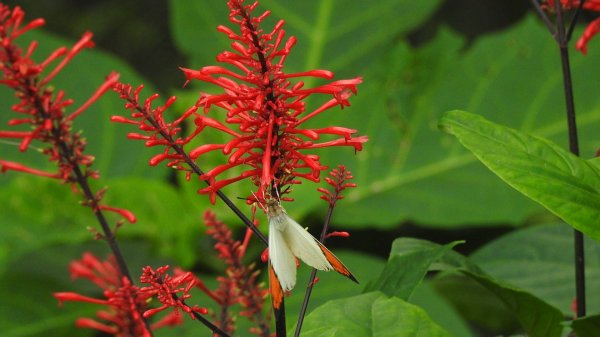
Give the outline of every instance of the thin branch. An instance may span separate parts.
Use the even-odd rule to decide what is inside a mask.
[[[316,277],[317,269],[313,267],[311,273],[305,294],[302,304],[299,316],[294,335],[294,337],[299,337],[305,315],[307,310],[308,304],[314,285]],[[335,205],[335,203],[331,203],[328,210],[324,223],[323,228],[319,240],[323,244],[325,241],[326,235],[329,228],[330,223]]]
[[[555,40],[558,42],[556,31],[556,29],[552,22],[550,20],[545,11],[542,9],[540,4],[538,0],[530,0],[539,17],[541,18],[545,25],[548,30]]]
[[[569,27],[567,31],[566,38],[567,41],[570,41],[575,27],[581,13],[586,0],[581,0],[577,9],[576,10],[574,15],[570,23]]]

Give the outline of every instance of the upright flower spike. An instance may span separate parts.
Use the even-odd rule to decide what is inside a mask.
[[[223,260],[227,266],[224,277],[218,277],[219,287],[217,291],[219,294],[217,303],[221,306],[221,314],[216,316],[223,330],[233,334],[235,328],[234,321],[229,318],[229,307],[238,303],[243,309],[239,314],[248,318],[255,326],[250,332],[259,336],[266,337],[270,336],[269,321],[264,317],[263,308],[265,298],[268,292],[259,282],[259,271],[255,269],[255,265],[246,266],[242,260],[246,250],[247,240],[241,241],[232,239],[232,233],[226,224],[218,220],[213,212],[207,211],[204,215],[204,220],[207,227],[207,233],[215,239],[215,249],[219,254],[219,258]]]
[[[166,160],[168,166],[189,172],[195,161],[210,152],[218,151],[227,156],[227,161],[203,174],[199,177],[208,182],[209,186],[198,191],[210,195],[213,203],[216,199],[216,193],[224,187],[241,180],[249,179],[258,187],[251,199],[262,198],[266,194],[286,194],[291,186],[304,180],[319,181],[320,174],[326,167],[322,165],[318,155],[309,152],[314,149],[337,146],[347,146],[359,151],[368,138],[364,136],[355,136],[357,130],[336,126],[310,128],[305,126],[306,121],[318,118],[321,113],[336,107],[343,108],[350,105],[349,99],[362,81],[361,77],[333,81],[334,73],[326,70],[312,70],[295,73],[285,73],[284,63],[296,42],[295,37],[285,38],[284,21],[279,21],[270,32],[266,33],[259,26],[269,14],[268,11],[258,16],[252,16],[258,4],[247,5],[241,0],[232,0],[227,3],[230,9],[229,20],[236,26],[237,31],[221,25],[216,28],[232,40],[232,50],[223,52],[217,56],[217,61],[228,66],[207,66],[198,70],[181,68],[188,82],[197,80],[213,84],[222,88],[224,92],[216,94],[202,93],[197,103],[172,122],[166,122],[163,114],[175,98],[169,99],[165,105],[157,108],[152,108],[153,95],[143,103],[139,99],[140,86],[134,91],[130,85],[120,84],[114,88],[126,102],[126,108],[132,111],[129,118],[114,116],[112,121],[136,124],[141,132],[130,134],[128,138],[146,141],[146,146],[164,146],[165,150],[151,159],[150,164],[155,165]],[[204,144],[192,149],[183,148],[208,127],[231,137],[226,143]],[[179,136],[179,124],[187,119],[193,119],[194,127],[189,136]],[[310,77],[329,82],[313,88],[305,88],[300,77]],[[306,110],[306,99],[324,95],[323,103],[314,109]],[[209,116],[214,107],[225,109],[224,122]]]
[[[19,102],[12,106],[12,111],[21,116],[8,121],[8,126],[22,128],[18,130],[0,130],[0,138],[20,141],[18,149],[22,152],[27,151],[33,142],[41,151],[52,162],[56,162],[58,172],[48,172],[26,166],[20,163],[0,159],[0,172],[16,171],[60,180],[77,191],[77,185],[90,178],[99,178],[99,173],[91,169],[94,157],[85,153],[85,141],[80,134],[72,131],[72,121],[118,81],[119,75],[113,72],[89,99],[69,114],[64,113],[75,102],[62,91],[54,89],[49,82],[82,50],[93,46],[92,33],[86,32],[79,41],[70,48],[62,47],[56,50],[40,63],[36,63],[32,58],[38,44],[34,40],[24,52],[16,42],[21,35],[44,24],[44,19],[36,19],[24,25],[25,12],[18,6],[11,10],[8,6],[0,3],[0,68],[1,76],[0,83],[14,91]],[[131,212],[118,208],[100,205],[100,197],[86,196],[85,204],[93,208],[95,212],[103,210],[117,213],[130,222],[135,222],[135,218]]]
[[[600,32],[600,18],[596,18],[589,23],[584,31],[582,35],[578,40],[576,44],[576,49],[580,51],[584,54],[588,53],[587,52],[587,46],[589,42],[594,36]],[[589,11],[600,12],[600,0],[588,0],[583,3],[583,9]],[[578,8],[581,4],[581,0],[560,0],[562,7],[567,10],[572,9]],[[555,0],[546,0],[547,4],[545,8],[550,11],[554,11]]]
[[[301,77],[311,77],[328,80],[333,80],[333,73],[326,70],[313,70],[296,73],[284,73],[284,63],[296,41],[295,36],[285,39],[284,20],[279,21],[271,31],[266,34],[259,26],[271,12],[267,11],[257,17],[252,15],[258,4],[245,5],[243,0],[230,0],[228,4],[230,11],[229,20],[238,27],[238,32],[222,25],[217,28],[232,40],[232,50],[223,52],[217,56],[217,61],[227,64],[229,68],[218,66],[209,66],[196,70],[182,68],[187,79],[208,82],[223,88],[224,92],[220,94],[202,94],[199,103],[207,114],[214,105],[226,110],[225,125],[206,115],[197,114],[195,123],[198,129],[210,127],[229,135],[233,139],[222,144],[203,145],[192,151],[194,159],[209,151],[219,150],[229,157],[227,162],[206,173],[202,178],[210,181],[210,186],[200,191],[204,193],[214,193],[221,188],[238,180],[250,178],[258,188],[257,196],[273,193],[270,189],[276,188],[279,193],[285,193],[288,185],[300,183],[300,179],[319,181],[320,172],[326,168],[321,164],[317,155],[305,153],[311,149],[334,146],[349,146],[359,151],[367,140],[367,136],[354,136],[356,130],[341,127],[307,128],[302,126],[305,122],[332,108],[348,106],[350,94],[356,94],[356,86],[362,82],[361,78],[333,81],[314,88],[305,88],[302,81],[292,81]],[[313,110],[306,111],[305,99],[321,94],[332,97]],[[219,179],[222,174],[237,166],[247,167],[238,177]],[[328,140],[321,139],[330,136]]]

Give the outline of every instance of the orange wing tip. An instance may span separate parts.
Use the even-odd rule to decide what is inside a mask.
[[[273,309],[277,310],[280,309],[283,299],[283,291],[280,284],[277,276],[271,264],[269,264],[269,288],[271,296]]]
[[[322,244],[318,244],[321,250],[325,256],[327,260],[332,266],[334,270],[343,275],[347,277],[354,282],[358,284],[360,283],[358,281],[354,276],[342,262]]]

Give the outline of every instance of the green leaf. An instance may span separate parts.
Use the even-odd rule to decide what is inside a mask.
[[[362,285],[372,281],[376,278],[378,274],[384,267],[384,263],[383,259],[361,253],[350,251],[338,250],[332,249],[336,255],[348,268],[359,281],[359,285],[334,272],[318,272],[317,275],[319,281],[315,286],[311,294],[308,310],[309,313],[319,306],[331,300],[358,295],[362,292]],[[302,263],[298,269],[297,286],[285,300],[287,321],[289,329],[294,327],[297,320],[310,274],[310,269]]]
[[[507,336],[512,334],[517,331],[523,331],[515,316],[497,296],[473,279],[461,273],[445,273],[442,275],[435,277],[430,281],[438,294],[451,304],[451,306],[457,310],[462,318],[475,330],[493,331],[495,334]]]
[[[377,282],[367,287],[367,291],[380,288],[395,296],[408,296],[419,283],[428,269],[439,269],[449,271],[460,271],[484,287],[503,303],[509,311],[513,314],[530,336],[544,337],[561,336],[563,316],[559,310],[528,292],[493,278],[485,274],[467,258],[451,250],[457,243],[451,243],[443,246],[421,240],[411,239],[398,239],[394,242],[388,263]],[[386,272],[394,276],[389,277]],[[404,267],[405,271],[400,270]]]
[[[520,192],[539,203],[574,227],[596,240],[600,241],[600,228],[595,224],[600,217],[600,169],[547,140],[526,134],[513,129],[490,122],[480,116],[460,111],[452,111],[443,116],[439,125],[448,132],[456,136],[463,145],[474,153],[479,160],[508,184]]]
[[[443,257],[441,262],[447,265],[442,269],[453,270],[457,270],[471,278],[495,295],[515,317],[530,337],[546,337],[561,336],[562,327],[561,323],[564,317],[561,311],[532,294],[524,290],[489,276],[484,273],[465,257],[461,256],[457,252]]]
[[[450,334],[433,322],[423,310],[396,297],[389,298],[379,292],[371,292],[365,294],[343,299],[331,301],[319,307],[306,317],[303,328],[302,336],[311,337],[325,337],[348,336],[362,337],[371,336],[381,337],[388,336],[400,337],[425,336],[431,337],[442,336],[450,336]]]
[[[367,285],[365,292],[379,290],[389,296],[395,296],[407,301],[413,291],[422,281],[432,264],[437,261],[460,242],[453,242],[442,246],[423,240],[408,238],[398,238],[393,243],[388,262],[377,280],[373,283]]]
[[[497,279],[503,280],[530,292],[561,310],[564,316],[569,316],[573,314],[571,309],[575,291],[573,240],[573,231],[571,227],[563,223],[557,223],[526,228],[505,235],[485,245],[470,256],[471,260],[476,263],[487,273]],[[589,238],[585,238],[586,284],[594,284],[600,277],[600,246]],[[596,301],[587,301],[588,312],[600,312],[600,304]],[[588,298],[597,298],[600,294],[597,287],[592,286],[587,289]]]
[[[577,337],[597,337],[598,333],[600,330],[600,315],[595,315],[593,316],[589,316],[572,321],[571,326]]]
[[[426,280],[414,290],[409,302],[420,307],[431,317],[431,319],[435,322],[448,331],[453,337],[475,337],[466,321],[452,304],[440,294],[436,290],[430,281]]]
[[[528,292],[496,280],[484,275],[465,271],[467,275],[474,279],[497,296],[516,317],[530,337],[560,337],[563,329],[561,322],[565,319],[559,310],[544,302]]]
[[[68,262],[74,258],[78,258],[81,250],[66,246],[57,246],[30,253],[17,259],[6,267],[11,271],[0,275],[0,295],[3,299],[3,304],[0,308],[0,327],[3,336],[16,337],[55,336],[92,336],[92,332],[88,329],[80,329],[75,326],[75,319],[82,317],[93,317],[99,306],[82,303],[69,303],[59,306],[57,300],[52,296],[52,292],[63,291],[84,292],[85,286],[78,282],[72,282],[68,275]]]

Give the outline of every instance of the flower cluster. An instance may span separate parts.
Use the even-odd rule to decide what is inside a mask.
[[[250,332],[260,336],[266,337],[270,336],[269,325],[263,314],[263,305],[268,292],[258,281],[259,271],[255,269],[254,264],[247,266],[242,261],[248,243],[248,239],[251,232],[247,230],[246,238],[243,242],[233,239],[231,230],[222,222],[217,220],[214,213],[207,211],[204,215],[204,220],[208,228],[207,233],[215,239],[215,248],[221,258],[227,265],[225,276],[218,277],[219,287],[216,291],[210,291],[206,287],[200,288],[204,291],[220,305],[222,311],[214,317],[219,323],[222,329],[231,334],[235,330],[234,322],[228,309],[235,304],[239,304],[244,309],[239,313],[247,318],[255,325]]]
[[[329,172],[330,177],[325,177],[325,181],[332,187],[332,191],[324,188],[319,188],[317,189],[321,194],[320,198],[326,201],[333,206],[336,202],[336,201],[345,198],[340,194],[347,188],[353,188],[357,186],[355,183],[347,182],[353,179],[351,172],[343,165],[338,165],[338,168],[333,169]]]
[[[335,146],[348,146],[360,151],[367,136],[354,136],[357,130],[336,126],[309,128],[302,125],[328,110],[338,106],[342,108],[349,105],[349,97],[356,92],[357,85],[362,82],[361,78],[334,81],[312,88],[304,88],[304,82],[295,79],[302,77],[333,80],[333,73],[325,70],[314,70],[296,73],[284,73],[284,63],[296,41],[294,37],[285,39],[284,22],[280,20],[269,33],[258,27],[268,15],[268,11],[258,16],[251,15],[259,3],[245,5],[243,0],[230,0],[228,4],[230,11],[229,20],[239,28],[237,32],[225,26],[219,26],[218,30],[224,33],[233,41],[232,50],[223,52],[216,59],[227,66],[207,66],[197,70],[181,68],[188,81],[197,80],[217,85],[224,90],[221,94],[202,94],[196,104],[176,120],[170,123],[164,121],[162,113],[175,99],[170,97],[165,106],[153,109],[151,105],[154,95],[142,105],[138,96],[141,86],[132,93],[131,85],[118,85],[115,90],[128,102],[126,107],[132,111],[131,118],[113,117],[113,121],[137,124],[141,130],[150,135],[130,134],[130,138],[145,140],[147,146],[166,146],[165,151],[151,160],[152,165],[168,158],[168,166],[198,172],[191,163],[210,151],[219,151],[228,156],[228,161],[200,174],[200,178],[208,182],[209,186],[199,191],[210,195],[213,202],[216,198],[215,194],[223,187],[244,179],[250,179],[258,188],[255,194],[258,198],[275,193],[285,194],[291,185],[300,183],[301,179],[319,181],[320,172],[327,168],[320,163],[319,156],[306,152],[314,149]],[[220,131],[232,139],[224,143],[203,144],[187,152],[181,148],[207,127]],[[173,138],[180,129],[179,125],[185,118],[193,118],[195,128],[188,137]],[[306,111],[306,99],[319,94],[329,96],[319,107]],[[207,115],[214,106],[225,110],[224,123]],[[204,113],[198,112],[201,107]],[[240,167],[239,171],[231,170]]]
[[[587,54],[587,45],[592,38],[594,36],[600,32],[600,18],[596,18],[588,24],[582,35],[578,40],[576,44],[576,49],[581,51],[583,54]],[[600,0],[588,0],[583,3],[583,9],[596,12],[600,12]],[[571,9],[578,8],[581,4],[581,0],[560,0],[561,3],[564,9]],[[547,6],[546,6],[549,10],[553,10],[555,5],[554,0],[547,0]]]
[[[36,41],[31,42],[24,52],[15,41],[23,34],[44,24],[44,20],[39,18],[23,25],[25,14],[19,6],[12,9],[0,3],[0,69],[1,75],[0,84],[8,87],[15,92],[18,103],[12,106],[12,111],[21,116],[7,122],[10,127],[21,127],[17,130],[0,130],[0,138],[19,141],[19,150],[24,153],[33,142],[40,142],[40,151],[58,165],[58,172],[48,172],[26,166],[20,163],[0,159],[0,171],[4,172],[12,170],[61,180],[76,190],[76,185],[89,178],[98,178],[98,173],[90,168],[94,158],[84,153],[86,143],[79,133],[72,132],[72,122],[78,116],[117,82],[119,75],[113,72],[89,99],[69,114],[65,114],[65,110],[73,104],[73,100],[67,98],[63,90],[56,91],[49,82],[82,50],[93,46],[92,33],[86,32],[81,39],[70,48],[62,47],[56,50],[38,64],[31,58],[38,45]],[[101,194],[86,197],[86,203],[96,211],[100,209],[118,213],[130,222],[136,221],[132,214],[126,210],[99,205]]]
[[[79,318],[76,322],[77,327],[94,329],[114,336],[127,337],[152,336],[140,313],[147,308],[148,301],[152,294],[148,292],[142,291],[121,274],[115,259],[111,256],[106,261],[101,261],[90,253],[85,253],[81,260],[75,261],[70,264],[70,273],[73,278],[86,278],[103,290],[103,299],[94,298],[70,292],[62,292],[54,293],[54,297],[58,299],[60,303],[67,301],[84,302],[103,305],[105,309],[97,311],[97,319],[87,318]],[[173,312],[151,326],[152,329],[180,324],[182,321],[179,315]]]
[[[184,302],[192,296],[188,293],[196,284],[196,277],[190,272],[177,271],[174,276],[167,274],[169,266],[160,267],[155,270],[148,266],[143,269],[143,273],[140,278],[140,282],[148,285],[140,289],[140,293],[149,298],[156,297],[162,304],[160,307],[148,310],[144,312],[144,317],[150,317],[161,311],[171,308],[177,316],[180,310],[189,314],[194,319],[199,314],[207,314],[207,309],[196,305],[191,307]]]

